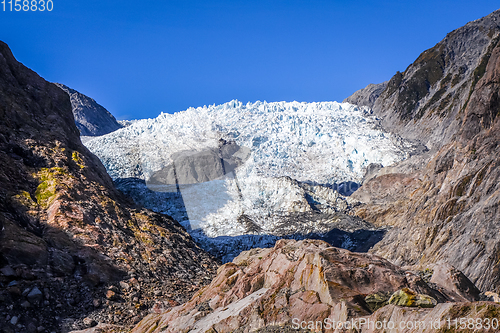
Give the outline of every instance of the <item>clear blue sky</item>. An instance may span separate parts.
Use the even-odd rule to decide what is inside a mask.
[[[243,102],[260,100],[275,101],[340,101],[362,86],[387,80],[398,70],[402,71],[424,50],[433,46],[449,32],[471,21],[486,15],[500,7],[499,2],[490,0],[416,1],[322,1],[270,0],[264,1],[240,0],[198,1],[54,0],[53,12],[3,12],[0,4],[0,39],[8,44],[17,58],[49,81],[61,82],[94,98],[119,119],[154,117],[161,112],[175,112],[189,107],[223,103],[235,98]]]

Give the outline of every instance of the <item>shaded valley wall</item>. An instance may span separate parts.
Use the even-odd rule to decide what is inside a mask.
[[[12,325],[11,317],[16,316],[17,325],[21,325],[25,331],[41,326],[51,330],[60,330],[68,320],[69,325],[93,313],[101,313],[95,319],[123,324],[132,323],[154,303],[163,301],[176,303],[184,301],[198,288],[209,281],[217,267],[217,262],[197,246],[181,226],[169,217],[136,207],[115,189],[101,162],[82,145],[75,124],[68,95],[54,84],[45,81],[35,73],[16,61],[6,44],[0,42],[0,327]],[[39,297],[27,300],[23,290],[33,290]]]

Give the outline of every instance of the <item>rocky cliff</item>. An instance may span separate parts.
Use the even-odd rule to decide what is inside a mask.
[[[342,102],[346,103],[350,103],[355,105],[366,106],[372,108],[375,102],[378,98],[385,90],[387,86],[388,81],[382,83],[376,84],[370,84],[366,87],[362,89],[357,91],[352,95],[347,98]]]
[[[388,168],[381,169],[352,196],[365,203],[357,209],[357,215],[379,226],[388,225],[393,227],[372,251],[399,265],[413,265],[421,267],[443,259],[466,273],[482,290],[500,290],[500,235],[497,230],[500,223],[500,178],[498,157],[500,152],[500,125],[498,115],[500,111],[499,91],[500,87],[500,10],[450,33],[434,47],[424,52],[402,73],[397,73],[373,104],[373,110],[382,120],[383,127],[398,134],[407,139],[417,140],[427,145],[430,151]]]
[[[98,136],[107,134],[116,130],[122,127],[117,121],[111,113],[93,99],[81,93],[62,84],[56,83],[55,84],[67,93],[70,97],[71,104],[74,117],[77,128],[79,129],[82,136]]]
[[[345,100],[352,100],[364,105],[371,106],[377,115],[381,117],[383,127],[404,137],[420,141],[429,147],[437,149],[451,140],[464,124],[464,111],[471,101],[471,94],[478,89],[477,83],[485,75],[487,66],[493,51],[499,40],[500,10],[473,22],[451,32],[441,41],[432,48],[423,52],[404,72],[398,72],[387,82],[377,85],[371,85],[355,93]],[[385,88],[374,101],[373,87],[381,87],[386,84]],[[490,123],[485,123],[486,127],[490,127]]]
[[[16,61],[7,45],[0,41],[0,332],[58,332],[84,326],[91,326],[98,322],[118,323],[122,325],[133,324],[157,301],[175,305],[184,301],[201,286],[209,282],[218,264],[196,245],[182,227],[169,217],[136,207],[115,189],[101,162],[82,145],[74,120],[69,95],[54,84],[45,81],[35,73]]]

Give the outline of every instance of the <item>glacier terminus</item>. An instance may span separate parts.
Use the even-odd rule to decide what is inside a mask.
[[[330,238],[336,245],[355,250],[369,235],[361,231],[377,231],[366,222],[349,215],[350,208],[357,204],[348,195],[361,184],[367,167],[371,164],[387,166],[407,158],[415,148],[413,144],[383,130],[369,108],[346,103],[328,102],[258,102],[245,104],[236,100],[224,104],[192,108],[172,114],[161,113],[157,118],[137,120],[130,125],[106,135],[84,139],[86,146],[99,157],[119,188],[145,207],[170,215],[179,221],[205,249],[227,261],[243,250],[257,246],[271,246],[280,237],[297,238],[316,236]]]

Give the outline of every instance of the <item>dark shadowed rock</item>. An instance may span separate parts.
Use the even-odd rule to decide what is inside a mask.
[[[251,151],[245,147],[241,147],[233,142],[227,142],[222,139],[219,143],[219,149],[192,150],[184,151],[173,154],[172,158],[173,162],[153,174],[147,182],[147,185],[155,190],[162,190],[157,186],[166,185],[185,185],[201,183],[223,178],[225,176],[233,172],[236,168],[244,163],[249,158]]]
[[[104,107],[99,104],[93,99],[81,93],[62,84],[56,83],[55,84],[67,93],[70,97],[71,104],[74,117],[77,128],[79,129],[82,136],[100,136],[114,131],[122,127],[117,121],[112,114],[107,111]]]
[[[41,291],[35,286],[28,294],[27,296],[26,296],[29,302],[34,305],[40,305],[43,299],[43,295]]]

